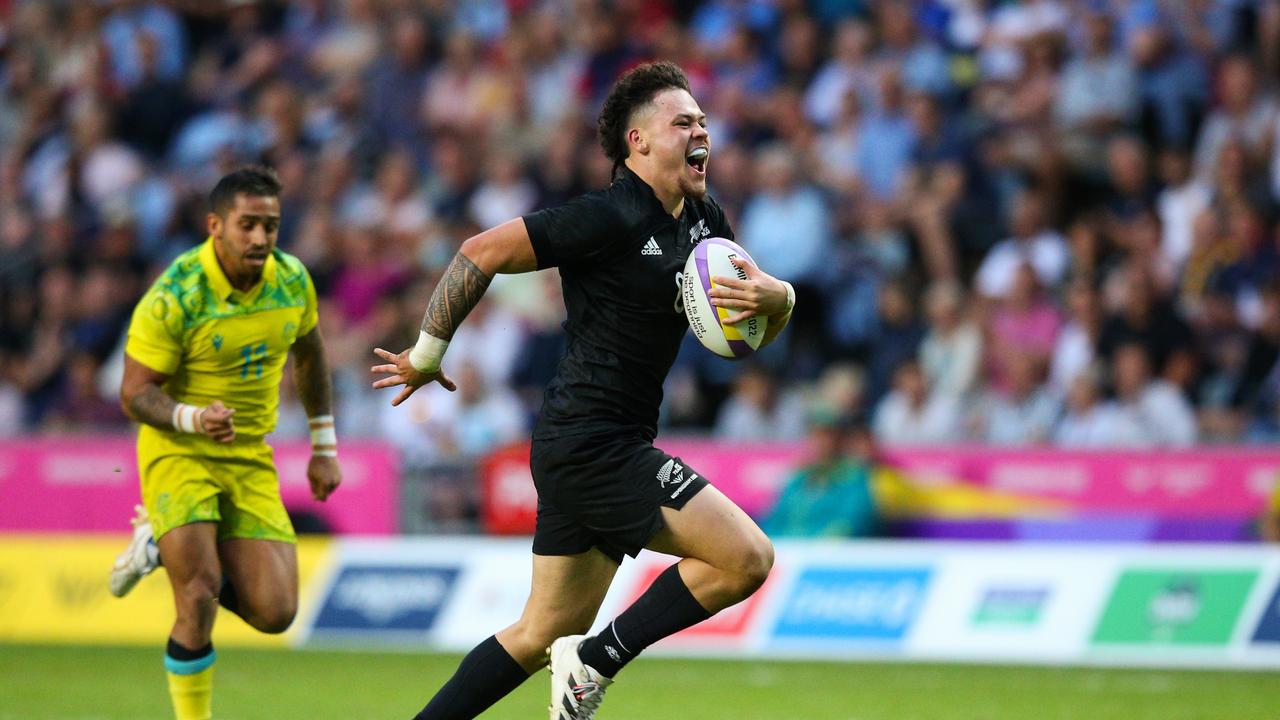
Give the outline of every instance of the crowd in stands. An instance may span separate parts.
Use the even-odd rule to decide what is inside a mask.
[[[611,170],[594,137],[594,115],[615,76],[644,59],[672,59],[684,68],[710,123],[710,189],[761,268],[796,285],[799,306],[791,330],[749,363],[727,363],[688,340],[666,387],[663,433],[694,432],[729,438],[802,439],[816,398],[842,416],[864,418],[879,442],[1151,447],[1280,440],[1280,113],[1280,4],[1272,0],[705,0],[295,0],[291,2],[1,2],[0,7],[0,434],[128,430],[116,401],[125,328],[134,302],[172,257],[204,239],[205,194],[220,175],[245,161],[276,167],[285,185],[280,246],[308,265],[321,297],[321,321],[335,370],[339,435],[389,437],[417,462],[470,456],[524,436],[561,352],[563,310],[555,271],[500,277],[452,342],[446,362],[461,390],[420,392],[398,410],[369,386],[373,346],[401,349],[413,341],[430,290],[463,239],[488,226],[608,184]],[[305,416],[296,401],[282,404],[281,434],[306,435]]]

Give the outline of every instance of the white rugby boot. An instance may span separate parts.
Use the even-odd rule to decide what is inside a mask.
[[[127,548],[118,555],[111,570],[109,578],[109,592],[116,597],[122,597],[129,593],[140,580],[160,565],[158,548],[155,541],[151,525],[144,506],[138,504],[135,508],[135,516],[131,521],[133,528],[133,536]]]
[[[582,662],[578,654],[578,647],[586,635],[571,635],[556,639],[548,650],[550,662],[551,688],[550,720],[592,720],[603,700],[606,689],[613,681]]]

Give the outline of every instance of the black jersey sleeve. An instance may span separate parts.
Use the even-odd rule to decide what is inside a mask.
[[[706,206],[708,211],[709,227],[712,236],[719,237],[730,240],[735,240],[735,235],[723,210],[711,196],[707,194],[706,199]]]
[[[621,251],[629,236],[623,216],[607,199],[594,192],[571,200],[561,205],[534,212],[523,217],[540,269],[565,265],[580,266],[593,265]]]

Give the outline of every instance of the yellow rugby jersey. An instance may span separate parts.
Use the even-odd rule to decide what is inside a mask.
[[[301,261],[277,248],[265,262],[261,281],[246,293],[234,289],[218,263],[211,237],[201,245],[178,256],[136,305],[128,332],[126,353],[147,367],[171,376],[163,388],[177,401],[202,406],[217,400],[236,410],[234,422],[238,436],[248,439],[269,434],[276,425],[280,383],[289,348],[299,336],[307,334],[317,325],[317,299],[313,283]],[[138,442],[165,442],[172,434],[143,424]]]

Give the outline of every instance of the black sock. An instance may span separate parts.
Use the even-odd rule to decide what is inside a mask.
[[[670,567],[658,576],[644,593],[599,634],[584,641],[579,650],[579,656],[582,661],[606,677],[613,678],[619,670],[649,645],[709,618],[711,614],[701,606],[680,577],[677,564]]]
[[[490,636],[476,647],[463,659],[455,673],[423,709],[415,716],[413,720],[468,720],[474,718],[523,683],[530,676],[494,637]]]
[[[166,653],[169,657],[179,661],[187,661],[198,660],[207,656],[213,651],[212,643],[207,643],[202,647],[198,649],[190,649],[180,644],[172,638],[169,638],[166,650]]]
[[[224,576],[218,599],[220,605],[224,608],[238,615],[240,614],[238,596],[234,587],[227,577]]]

